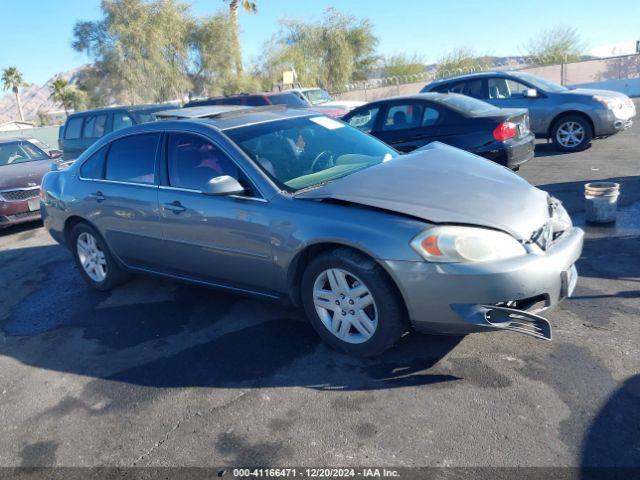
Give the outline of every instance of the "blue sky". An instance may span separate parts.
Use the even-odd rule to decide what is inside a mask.
[[[583,0],[579,2],[562,0],[529,0],[525,2],[498,0],[273,0],[257,0],[259,11],[257,15],[241,14],[242,39],[245,62],[249,62],[260,54],[262,44],[278,30],[278,21],[284,17],[308,20],[317,19],[327,7],[332,6],[356,16],[369,18],[380,41],[379,49],[384,55],[398,52],[417,53],[429,64],[454,47],[469,46],[479,53],[503,56],[520,54],[527,40],[541,30],[560,24],[576,27],[591,48],[601,54],[610,53],[613,48],[630,47],[640,36],[640,0]],[[0,69],[14,65],[22,71],[27,81],[41,84],[56,73],[87,63],[89,59],[71,49],[72,29],[75,21],[96,19],[100,17],[99,0],[0,0]],[[189,0],[196,15],[205,15],[225,6],[222,0]]]

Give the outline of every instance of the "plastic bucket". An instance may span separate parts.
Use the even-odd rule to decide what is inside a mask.
[[[610,182],[593,182],[585,185],[586,217],[586,222],[601,223],[610,223],[615,222],[617,211],[617,201],[619,196],[620,186],[618,183]]]

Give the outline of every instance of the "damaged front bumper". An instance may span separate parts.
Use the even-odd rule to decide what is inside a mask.
[[[538,314],[552,307],[573,293],[577,280],[575,263],[581,254],[584,234],[581,229],[574,227],[559,239],[545,252],[502,261],[473,264],[437,264],[425,262],[387,262],[388,269],[398,285],[406,303],[412,324],[418,330],[431,333],[460,334],[497,330],[508,330],[550,340],[552,336],[551,324]]]

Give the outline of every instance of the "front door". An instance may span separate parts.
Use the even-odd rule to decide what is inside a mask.
[[[534,98],[528,98],[523,95],[524,91],[533,88],[518,81],[501,77],[492,77],[487,79],[488,95],[487,102],[500,108],[525,108],[529,110],[530,124],[531,131],[537,134],[545,134],[548,111],[548,100],[543,92],[538,91],[538,96]]]
[[[165,264],[171,274],[223,285],[254,290],[269,290],[272,285],[273,267],[267,210],[269,205],[252,186],[234,161],[210,140],[196,134],[177,132],[167,134],[165,142],[166,180],[159,190],[159,202],[165,248]],[[227,174],[237,179],[247,190],[243,195],[225,196],[213,196],[202,193],[209,179]]]

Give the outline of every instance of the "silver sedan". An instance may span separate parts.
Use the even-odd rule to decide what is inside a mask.
[[[97,290],[110,290],[125,280],[130,273],[145,273],[301,305],[318,334],[333,347],[354,355],[376,355],[390,347],[411,326],[421,331],[452,334],[509,330],[551,340],[551,325],[539,314],[571,294],[577,279],[574,263],[581,254],[583,232],[574,226],[561,204],[508,170],[469,153],[437,143],[412,154],[401,155],[378,140],[339,121],[305,111],[266,107],[255,109],[213,107],[196,115],[178,111],[173,120],[140,125],[109,134],[94,144],[68,169],[47,173],[42,184],[42,213],[45,225],[56,240],[70,248],[85,280]]]

